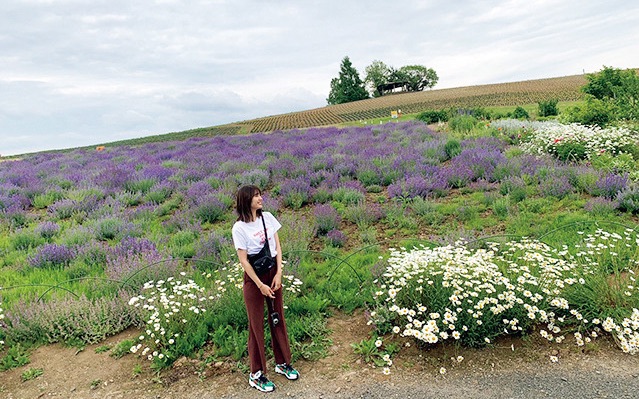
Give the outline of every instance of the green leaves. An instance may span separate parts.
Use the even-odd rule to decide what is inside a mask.
[[[331,90],[327,100],[328,104],[332,105],[345,103],[364,99],[368,98],[368,94],[364,88],[364,84],[357,71],[353,66],[349,58],[350,57],[344,57],[341,64],[339,76],[331,80]]]

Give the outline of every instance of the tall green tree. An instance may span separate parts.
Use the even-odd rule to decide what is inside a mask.
[[[346,56],[342,61],[338,78],[331,79],[331,89],[327,101],[330,105],[345,103],[365,99],[369,97],[367,92],[357,70],[353,66],[348,56]]]

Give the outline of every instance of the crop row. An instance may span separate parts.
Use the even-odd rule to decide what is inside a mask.
[[[401,109],[403,113],[415,113],[430,109],[439,109],[452,107],[469,108],[473,107],[512,106],[534,103],[552,98],[562,101],[575,101],[581,98],[580,87],[587,83],[583,74],[563,77],[496,84],[492,84],[391,95],[293,113],[272,116],[241,122],[250,132],[262,132],[330,125],[366,119],[390,117],[391,111]]]

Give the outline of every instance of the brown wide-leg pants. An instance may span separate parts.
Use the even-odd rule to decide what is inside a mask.
[[[250,360],[250,370],[253,374],[261,369],[264,374],[266,371],[265,345],[264,338],[264,308],[265,302],[270,299],[264,296],[260,291],[256,284],[244,273],[243,293],[249,321],[248,352]],[[291,354],[284,316],[283,302],[282,293],[283,289],[281,288],[275,292],[274,304],[273,309],[268,311],[268,322],[271,334],[272,347],[276,364],[281,364],[285,363],[290,364],[291,360]],[[270,271],[259,277],[262,282],[270,286],[277,271],[277,267],[273,267]],[[280,320],[277,326],[273,326],[270,314],[272,311],[279,312]]]

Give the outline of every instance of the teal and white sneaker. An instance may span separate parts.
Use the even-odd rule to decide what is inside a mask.
[[[287,379],[292,380],[297,380],[299,377],[299,372],[290,365],[288,364],[279,364],[275,366],[275,372],[281,374],[283,374]]]
[[[249,373],[249,386],[253,387],[262,392],[269,392],[274,391],[275,387],[274,383],[269,380],[265,375],[263,375],[261,370],[254,373]]]

